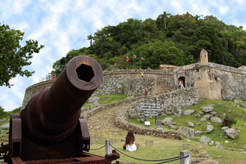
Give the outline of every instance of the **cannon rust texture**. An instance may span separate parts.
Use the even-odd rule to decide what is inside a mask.
[[[119,158],[119,154],[116,152],[104,157],[95,155],[85,152],[90,150],[90,137],[87,123],[83,116],[81,116],[81,107],[89,98],[102,82],[103,74],[101,67],[94,59],[86,56],[78,56],[69,61],[66,67],[59,76],[51,87],[48,87],[44,89],[37,95],[32,98],[20,115],[16,114],[11,114],[10,119],[9,146],[9,161],[13,163],[79,163],[92,164],[97,163],[106,164],[110,163],[114,160]]]

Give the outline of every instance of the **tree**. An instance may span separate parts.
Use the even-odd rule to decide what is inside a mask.
[[[90,46],[92,46],[92,42],[93,36],[91,34],[87,36],[87,40],[90,40]]]
[[[163,21],[165,28],[166,30],[167,26],[167,17],[168,17],[172,14],[168,13],[167,14],[165,10],[162,15]]]
[[[33,57],[32,53],[39,53],[40,49],[44,47],[43,44],[39,46],[37,41],[33,40],[30,40],[26,41],[26,45],[22,46],[20,45],[20,41],[23,40],[24,33],[19,30],[10,29],[10,27],[9,26],[4,24],[0,24],[0,86],[6,86],[11,87],[9,80],[14,77],[18,74],[22,76],[27,76],[27,77],[31,76],[34,72],[30,72],[27,70],[22,70],[23,67],[31,64],[32,63],[28,60]]]
[[[138,56],[143,56],[145,60],[141,61],[141,68],[149,68],[158,69],[160,64],[172,64],[181,66],[185,64],[189,64],[200,61],[200,51],[205,48],[209,54],[209,61],[217,63],[236,67],[246,63],[246,31],[244,31],[242,26],[237,27],[233,25],[227,25],[212,15],[203,17],[199,15],[194,16],[188,12],[181,15],[171,15],[165,11],[158,16],[156,20],[149,18],[144,20],[140,20],[129,18],[126,22],[122,22],[115,26],[108,26],[104,27],[93,34],[94,43],[88,48],[84,47],[83,52],[87,55],[92,55],[98,59],[99,63],[108,69],[107,65],[111,60],[110,64],[114,64],[116,59],[122,61],[122,66],[120,61],[117,65],[118,68],[125,68],[125,55],[130,55],[134,53]],[[67,58],[61,60],[60,64],[62,69],[64,64],[69,59]],[[134,63],[137,67],[140,63],[140,62],[136,60]],[[90,40],[92,35],[88,35],[87,39]],[[56,68],[60,68],[57,65]]]

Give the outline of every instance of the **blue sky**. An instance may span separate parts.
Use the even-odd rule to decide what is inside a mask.
[[[31,71],[35,71],[35,74],[30,78],[18,76],[9,82],[15,86],[8,88],[2,85],[0,88],[0,104],[6,111],[10,111],[22,105],[23,98],[27,87],[38,82],[52,70],[52,64],[59,59],[67,54],[71,50],[89,46],[89,42],[87,36],[108,25],[116,25],[130,18],[144,20],[148,18],[156,19],[164,10],[173,15],[189,12],[193,15],[212,15],[227,24],[231,24],[237,26],[242,26],[246,29],[246,0],[156,0],[72,0],[38,0],[34,1],[30,0],[1,0],[0,3],[1,8],[0,13],[0,21],[14,29],[18,29],[25,32],[23,45],[25,40],[32,39],[36,40],[46,47],[41,50],[39,54],[34,54],[31,65],[25,68]]]

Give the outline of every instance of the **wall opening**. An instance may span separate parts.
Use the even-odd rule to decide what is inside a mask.
[[[184,87],[185,87],[185,77],[179,77],[178,79],[178,83],[181,81],[182,82]]]

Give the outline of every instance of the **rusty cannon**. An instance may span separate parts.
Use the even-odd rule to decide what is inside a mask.
[[[71,163],[75,164],[79,163],[88,164],[106,164],[110,163],[114,160],[119,158],[119,154],[115,152],[104,157],[88,153],[90,149],[90,135],[86,120],[81,114],[81,108],[101,83],[103,78],[103,73],[100,65],[92,58],[85,56],[79,56],[70,60],[62,72],[50,88],[48,87],[44,89],[30,100],[24,110],[22,110],[21,114],[11,114],[10,117],[9,142],[8,148],[9,152],[7,160],[11,163],[24,163],[29,164],[40,163]]]

